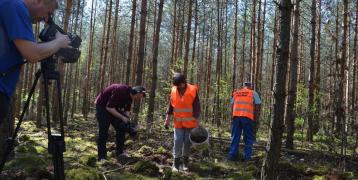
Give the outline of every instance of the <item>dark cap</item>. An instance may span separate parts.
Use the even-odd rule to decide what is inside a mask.
[[[135,94],[133,95],[140,93],[142,93],[144,98],[145,96],[146,98],[146,89],[144,87],[140,86],[135,86],[131,88],[131,94]]]
[[[244,82],[243,85],[248,87],[252,87],[252,83],[250,82]]]
[[[180,73],[175,73],[173,79],[173,84],[176,86],[180,85],[182,83],[186,84],[184,83],[186,83],[186,79],[185,75],[184,75]]]

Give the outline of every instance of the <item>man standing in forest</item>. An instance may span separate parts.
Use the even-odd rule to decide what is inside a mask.
[[[133,100],[139,100],[145,96],[145,88],[140,86],[131,87],[127,85],[121,84],[112,84],[103,90],[97,97],[95,102],[96,104],[96,115],[99,127],[99,133],[97,142],[98,152],[98,161],[105,161],[107,157],[107,153],[106,144],[108,137],[108,131],[110,124],[114,127],[116,131],[116,152],[117,158],[125,156],[124,152],[124,148],[125,134],[127,131],[130,115],[131,105]]]
[[[174,115],[174,140],[173,157],[174,155],[173,170],[177,171],[181,168],[185,171],[188,170],[188,166],[190,151],[190,145],[189,134],[191,130],[199,125],[199,117],[201,112],[200,103],[198,95],[198,86],[186,83],[186,79],[184,75],[180,73],[175,73],[173,80],[173,85],[170,96],[170,101],[167,110],[167,114],[164,125],[167,129],[170,122],[171,116]],[[183,161],[182,168],[181,165],[181,159]]]
[[[8,136],[10,123],[6,120],[9,113],[10,105],[10,100],[15,90],[17,81],[18,82],[21,66],[24,62],[24,59],[31,63],[35,63],[52,55],[57,52],[61,48],[69,48],[70,41],[69,37],[58,32],[54,40],[44,43],[36,43],[32,27],[32,24],[42,21],[47,21],[50,15],[57,9],[58,5],[56,0],[0,0],[0,148],[1,146],[0,155],[1,157],[4,149],[4,141]]]
[[[250,160],[252,155],[252,147],[255,140],[255,125],[259,119],[259,116],[261,100],[257,92],[252,89],[252,84],[246,81],[243,88],[234,92],[233,91],[232,106],[233,121],[232,124],[232,134],[231,136],[232,140],[230,149],[228,157],[228,160],[233,161],[238,161],[238,148],[241,136],[243,130],[243,139],[245,144],[244,153],[244,160]]]

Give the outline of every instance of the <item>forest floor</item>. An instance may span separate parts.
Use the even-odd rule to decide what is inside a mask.
[[[114,130],[111,128],[109,133],[110,137],[107,144],[108,150],[108,161],[101,163],[97,162],[96,136],[97,130],[96,119],[92,115],[86,122],[83,117],[77,116],[72,120],[66,128],[66,150],[64,157],[66,179],[106,180],[123,179],[260,179],[261,166],[265,155],[264,150],[265,140],[260,138],[254,149],[254,155],[251,161],[228,162],[226,159],[229,145],[229,138],[211,138],[210,142],[209,151],[193,147],[192,150],[191,163],[187,172],[172,172],[171,168],[172,162],[171,150],[173,145],[172,131],[156,128],[151,135],[147,135],[144,130],[140,130],[137,139],[128,139],[125,143],[125,150],[129,157],[117,160],[114,154]],[[53,173],[52,158],[47,151],[47,136],[45,128],[36,128],[32,122],[24,122],[19,134],[15,153],[6,164],[4,172],[0,175],[0,179],[52,179]],[[349,159],[346,164],[344,172],[340,169],[339,156],[320,151],[313,148],[306,148],[308,149],[297,151],[282,151],[281,158],[279,164],[280,179],[358,179],[358,159]]]

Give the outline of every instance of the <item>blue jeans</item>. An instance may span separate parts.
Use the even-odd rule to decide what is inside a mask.
[[[193,130],[190,128],[174,128],[174,141],[173,154],[174,158],[187,157],[189,157],[190,153],[190,148],[191,144],[189,138],[190,131]]]
[[[247,160],[251,159],[252,153],[252,146],[255,140],[254,134],[253,130],[255,122],[250,119],[246,117],[234,117],[232,124],[232,132],[231,139],[232,137],[231,145],[228,158],[233,159],[237,158],[238,153],[239,149],[239,145],[242,132],[243,132],[243,139],[245,144],[244,153],[244,159]]]
[[[106,143],[108,139],[108,130],[110,125],[112,125],[116,131],[116,155],[121,155],[119,154],[123,153],[124,148],[125,134],[125,125],[122,120],[116,118],[107,111],[105,107],[97,106],[96,107],[96,115],[99,127],[99,131],[97,143],[98,153],[98,159],[105,159],[107,158],[107,154]]]

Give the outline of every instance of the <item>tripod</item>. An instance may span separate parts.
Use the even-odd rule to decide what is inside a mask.
[[[54,169],[54,180],[65,180],[64,171],[63,151],[65,152],[64,130],[63,125],[63,110],[61,96],[61,89],[59,72],[55,70],[55,64],[57,60],[51,57],[41,61],[41,67],[36,73],[35,78],[22,112],[13,134],[7,141],[7,147],[1,161],[0,168],[0,175],[8,156],[15,146],[15,141],[26,111],[27,111],[30,103],[31,98],[35,90],[38,81],[42,74],[44,85],[45,106],[46,110],[47,131],[48,137],[48,151],[52,156],[53,163]],[[51,133],[50,107],[49,94],[49,84],[50,80],[56,81],[58,103],[59,117],[59,133]]]

